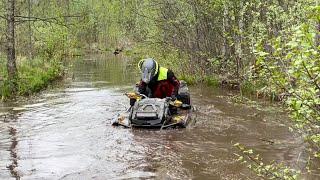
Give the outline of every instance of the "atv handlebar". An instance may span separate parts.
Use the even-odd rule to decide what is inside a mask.
[[[149,98],[146,95],[134,92],[129,92],[131,93],[125,93],[125,94],[128,98],[133,99],[139,100],[143,98]],[[170,97],[166,97],[166,101],[169,102],[170,105],[177,107],[181,107],[183,105],[182,101],[175,99],[174,99]]]
[[[137,99],[135,100],[140,99],[143,97],[143,98],[147,98],[147,96],[146,95],[134,92],[129,92],[131,93],[125,93],[126,96],[131,99]]]

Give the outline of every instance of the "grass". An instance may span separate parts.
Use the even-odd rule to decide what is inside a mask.
[[[179,75],[178,79],[186,81],[188,85],[194,85],[202,83],[200,84],[205,84],[211,87],[219,87],[220,85],[221,84],[219,79],[214,76],[206,76],[202,77],[195,75],[188,75],[184,74],[180,76]]]
[[[196,76],[192,75],[187,75],[185,74],[178,77],[179,80],[183,80],[187,82],[188,85],[194,85],[198,83],[199,81],[199,80]]]
[[[61,63],[58,61],[53,60],[49,61],[45,61],[38,58],[31,61],[22,60],[18,62],[17,66],[18,70],[18,77],[16,81],[17,87],[17,96],[26,96],[31,95],[44,89],[51,83],[55,80],[62,77],[63,73],[63,69]],[[14,96],[10,93],[10,82],[8,81],[5,68],[2,68],[0,74],[3,79],[0,83],[0,95],[3,101]],[[6,67],[3,60],[1,62],[1,67]]]
[[[221,85],[221,81],[217,78],[213,76],[205,76],[204,79],[205,84],[211,87],[219,87]]]

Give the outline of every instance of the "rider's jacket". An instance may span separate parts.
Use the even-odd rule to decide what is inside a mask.
[[[138,85],[138,89],[139,93],[143,94],[149,97],[158,98],[162,98],[169,97],[173,95],[177,95],[178,93],[180,83],[179,81],[171,70],[163,67],[160,67],[158,72],[155,77],[154,76],[148,84],[147,84],[141,80],[140,81]]]

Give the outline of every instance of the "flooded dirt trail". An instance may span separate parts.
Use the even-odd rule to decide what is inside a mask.
[[[135,66],[131,66],[128,59],[104,55],[82,57],[73,61],[68,78],[60,85],[26,101],[2,104],[0,108],[0,179],[258,179],[256,175],[250,172],[246,167],[235,160],[233,143],[239,142],[257,150],[265,160],[270,161],[274,159],[285,163],[296,168],[302,168],[306,165],[304,151],[305,145],[301,139],[288,131],[284,124],[287,118],[285,114],[276,108],[262,105],[253,107],[235,104],[230,99],[233,95],[222,90],[214,90],[204,87],[191,87],[193,102],[196,108],[194,115],[195,124],[185,129],[158,131],[152,130],[115,128],[111,126],[111,120],[118,112],[126,110],[129,105],[128,99],[122,93],[132,90],[132,84],[137,81]],[[275,143],[270,144],[268,140]]]

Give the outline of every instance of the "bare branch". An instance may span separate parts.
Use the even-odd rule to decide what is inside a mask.
[[[15,16],[18,18],[24,18],[21,20],[17,20],[14,22],[20,23],[34,21],[32,22],[36,21],[40,21],[48,23],[52,24],[50,23],[57,24],[63,26],[67,26],[67,25],[61,22],[56,18],[47,18],[33,17],[19,16]]]
[[[1,18],[5,20],[6,20],[8,19],[4,16],[0,15],[0,19]]]
[[[40,21],[50,23],[56,24],[67,27],[67,24],[64,23],[59,20],[59,18],[75,18],[84,17],[80,15],[70,15],[68,16],[52,17],[45,18],[37,17],[21,16],[16,16],[14,17],[19,18],[22,20],[17,20],[14,22],[21,23],[28,22],[33,21],[31,22]]]
[[[309,77],[313,83],[317,88],[319,91],[320,89],[320,87],[316,80],[316,78],[312,76],[311,72],[309,70],[306,66],[305,62],[302,63],[304,69],[305,69]]]
[[[53,17],[45,18],[35,17],[31,16],[33,17],[26,16],[22,16],[18,15],[20,16],[16,16],[14,17],[20,18],[24,18],[28,19],[32,18],[33,19],[37,19],[41,20],[44,19],[48,20],[49,19],[53,19],[57,20],[59,18],[75,18],[84,17],[80,15],[73,15],[65,16]]]

